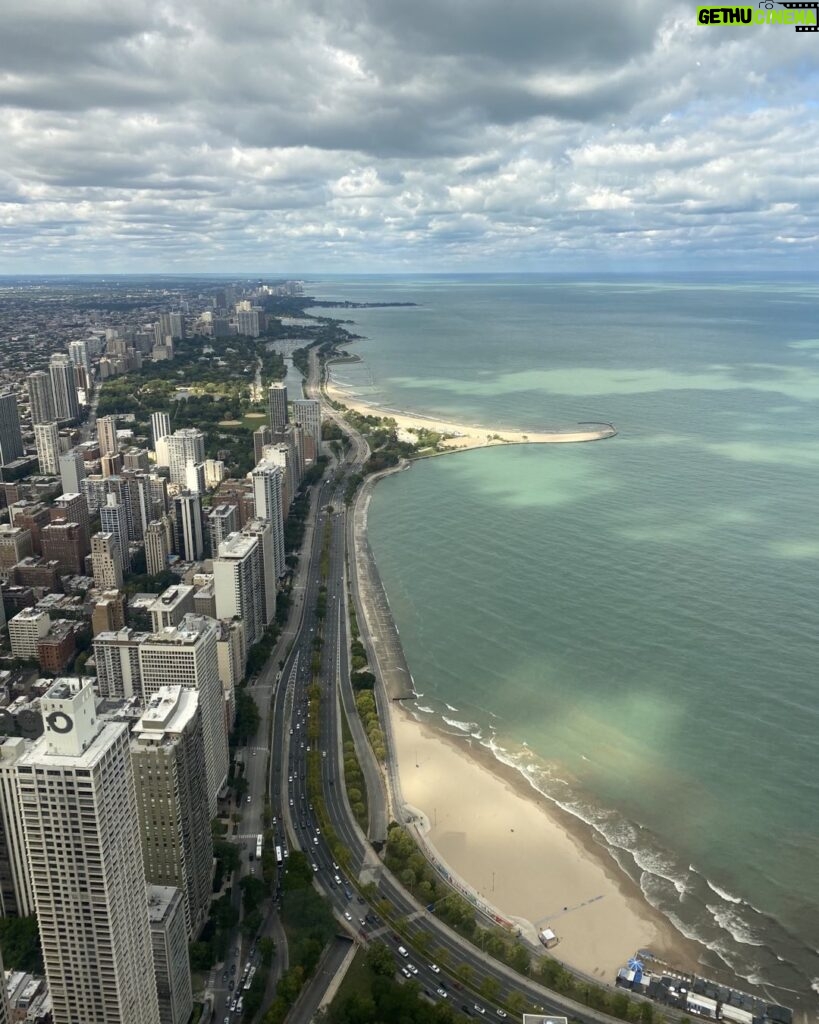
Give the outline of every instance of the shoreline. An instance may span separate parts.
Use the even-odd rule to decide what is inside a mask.
[[[327,399],[362,415],[389,418],[396,422],[399,435],[403,432],[410,435],[416,435],[420,429],[448,435],[438,443],[443,450],[433,454],[440,454],[501,445],[523,444],[581,443],[607,439],[618,434],[616,429],[611,423],[578,423],[569,427],[537,432],[500,428],[488,428],[473,424],[465,424],[423,415],[385,408],[351,396],[332,379],[332,371],[328,370],[328,378],[322,383],[322,389]],[[332,359],[326,365],[331,366]]]
[[[404,812],[422,812],[418,826],[426,842],[457,876],[505,917],[519,925],[526,937],[537,944],[537,928],[552,927],[560,941],[548,954],[598,983],[613,985],[617,971],[639,949],[646,948],[677,968],[696,971],[700,946],[682,936],[661,913],[650,905],[639,888],[596,843],[589,828],[535,791],[515,769],[506,766],[481,746],[418,720],[409,709],[390,702],[391,731]]]

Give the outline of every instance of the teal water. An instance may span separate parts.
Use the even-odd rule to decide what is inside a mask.
[[[337,369],[339,382],[386,407],[531,430],[590,419],[613,420],[621,433],[613,440],[591,444],[494,449],[427,460],[377,486],[370,516],[370,537],[419,693],[419,713],[447,729],[472,734],[525,774],[532,784],[591,825],[597,840],[680,930],[704,943],[704,964],[733,971],[788,1003],[808,1001],[819,986],[819,737],[819,523],[819,288],[809,283],[467,279],[348,280],[310,285],[314,294],[366,301],[417,301],[418,308],[344,311],[366,338],[355,346],[365,362]]]

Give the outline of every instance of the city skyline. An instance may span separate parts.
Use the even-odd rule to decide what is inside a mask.
[[[334,12],[319,4],[138,6],[115,12],[94,1],[66,8],[45,0],[35,6],[12,3],[4,27],[5,80],[0,90],[8,130],[0,196],[5,214],[0,273],[349,272],[600,271],[802,266],[816,259],[816,205],[810,185],[819,163],[815,121],[809,100],[817,69],[816,37],[787,25],[713,26],[697,24],[695,4],[660,5],[634,0],[612,5],[595,0],[578,9],[523,0],[508,9],[484,0],[398,8],[373,0],[350,0]]]

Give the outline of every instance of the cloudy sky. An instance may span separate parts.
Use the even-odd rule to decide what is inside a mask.
[[[302,272],[501,271],[817,267],[819,183],[819,37],[784,26],[733,28],[697,26],[694,5],[652,0],[300,0],[24,0],[3,4],[0,69],[3,140],[0,149],[0,272],[195,271]]]

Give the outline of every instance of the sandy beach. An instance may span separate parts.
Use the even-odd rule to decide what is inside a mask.
[[[617,970],[638,948],[647,948],[677,966],[694,966],[697,950],[646,903],[637,887],[605,861],[606,855],[593,849],[592,839],[581,836],[581,825],[557,820],[559,811],[521,782],[502,778],[468,751],[464,742],[446,736],[420,723],[395,704],[392,713],[393,731],[404,801],[424,814],[429,824],[428,840],[452,869],[504,915],[529,922],[536,927],[551,927],[561,940],[551,953],[568,964],[603,981],[612,982]]]
[[[407,440],[414,440],[420,428],[448,435],[439,446],[454,451],[506,444],[573,443],[598,440],[615,435],[616,431],[607,424],[576,424],[567,428],[558,428],[541,432],[527,432],[505,429],[499,429],[432,418],[413,413],[398,412],[362,401],[341,388],[330,378],[324,385],[323,389],[328,398],[360,414],[391,418],[396,422],[400,437],[402,432],[410,436]]]

